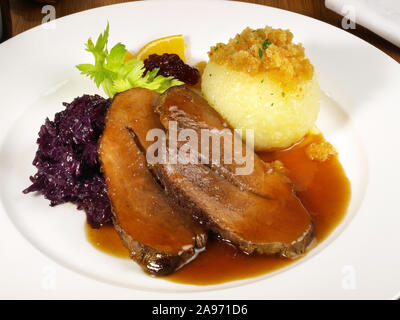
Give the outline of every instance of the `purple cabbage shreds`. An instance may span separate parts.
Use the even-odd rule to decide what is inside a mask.
[[[111,101],[110,99],[105,99],[97,95],[85,95],[76,99],[70,104],[64,103],[65,110],[56,114],[53,122],[46,118],[45,124],[41,127],[37,141],[38,147],[33,164],[38,170],[36,174],[30,177],[32,185],[23,191],[24,193],[39,192],[43,194],[46,199],[50,200],[50,205],[53,206],[67,202],[75,203],[79,209],[86,212],[88,223],[94,228],[98,228],[103,225],[112,223],[111,205],[107,194],[105,181],[100,169],[97,148],[98,141],[104,130],[106,113]]]

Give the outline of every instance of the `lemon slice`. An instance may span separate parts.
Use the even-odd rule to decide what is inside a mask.
[[[182,60],[186,62],[185,51],[185,43],[182,35],[173,35],[154,40],[150,42],[140,49],[136,55],[133,55],[129,52],[126,53],[125,61],[129,60],[135,57],[141,60],[145,60],[148,56],[152,54],[156,54],[161,55],[165,53],[172,54],[177,54]]]

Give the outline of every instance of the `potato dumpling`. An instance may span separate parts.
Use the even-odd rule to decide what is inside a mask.
[[[286,148],[301,140],[314,125],[319,113],[320,105],[320,89],[313,67],[307,58],[301,45],[292,43],[293,35],[288,31],[267,27],[263,29],[252,30],[248,28],[238,35],[227,44],[218,44],[210,50],[209,55],[210,59],[202,75],[202,93],[207,100],[226,120],[234,129],[254,129],[255,143],[255,150],[273,150]]]

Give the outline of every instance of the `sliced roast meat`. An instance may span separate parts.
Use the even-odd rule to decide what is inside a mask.
[[[99,153],[103,171],[106,179],[107,191],[112,205],[114,225],[124,244],[129,250],[132,258],[136,261],[147,271],[153,274],[162,275],[173,272],[196,256],[200,249],[205,247],[207,235],[203,228],[193,221],[190,214],[173,202],[148,169],[145,156],[140,150],[127,127],[133,124],[137,127],[143,124],[146,128],[161,127],[156,116],[147,112],[153,108],[153,103],[158,97],[157,93],[144,89],[133,89],[116,95],[111,105],[106,120],[106,127],[99,146]]]
[[[298,199],[289,193],[279,199],[268,199],[251,192],[240,189],[207,167],[202,165],[184,164],[168,164],[153,166],[161,182],[165,185],[168,192],[178,203],[192,211],[196,218],[205,223],[215,232],[219,234],[222,238],[231,242],[248,254],[259,253],[257,254],[277,255],[288,258],[294,258],[305,253],[313,238],[313,224],[307,212]]]
[[[178,137],[182,130],[189,129],[193,130],[197,133],[198,139],[198,156],[203,163],[208,163],[211,168],[219,174],[243,190],[248,190],[265,197],[270,198],[279,198],[282,193],[285,198],[288,192],[291,192],[292,186],[290,181],[286,176],[274,171],[271,165],[261,160],[246,144],[242,142],[242,138],[234,132],[219,114],[208,104],[206,100],[191,90],[184,86],[169,88],[160,98],[155,109],[160,115],[160,120],[167,131],[170,126],[170,122],[176,123]],[[244,165],[237,162],[234,153],[238,146],[240,146],[239,154],[243,151],[253,163],[253,170],[243,175],[237,174]],[[204,137],[204,129],[207,129],[210,136],[214,141],[219,141],[219,154],[216,156],[211,145],[210,147],[203,149],[201,145],[201,138]],[[225,154],[232,154],[231,162],[225,160]],[[226,142],[228,142],[230,149],[228,153],[225,147]],[[218,161],[218,163],[212,163],[213,155]],[[186,142],[178,141],[178,148]],[[223,137],[228,137],[227,141]],[[229,131],[230,135],[226,134]]]
[[[202,222],[223,238],[231,242],[247,253],[274,254],[292,258],[304,253],[313,238],[313,226],[310,216],[292,191],[291,184],[287,183],[283,185],[280,179],[277,188],[282,188],[280,196],[272,199],[257,194],[251,191],[242,189],[207,166],[200,164],[187,164],[155,163],[152,167],[155,173],[171,198],[188,210],[198,221]],[[140,93],[133,89],[126,97],[130,99],[124,107],[130,111],[129,121],[125,124],[135,135],[131,138],[146,151],[150,148],[152,142],[147,141],[146,136],[150,129],[162,128],[160,121],[149,103],[144,103],[136,96]],[[158,152],[169,152],[167,148]]]

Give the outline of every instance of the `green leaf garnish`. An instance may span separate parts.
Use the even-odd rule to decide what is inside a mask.
[[[269,38],[268,38],[263,42],[262,47],[264,50],[268,49],[268,47],[272,44],[269,40]]]
[[[121,43],[116,44],[109,52],[107,47],[109,35],[109,23],[104,32],[98,38],[95,45],[90,37],[88,41],[85,45],[88,52],[92,53],[95,59],[94,64],[81,64],[76,66],[81,72],[81,74],[86,75],[96,83],[97,87],[101,86],[106,94],[112,98],[116,93],[125,91],[132,88],[139,87],[146,88],[157,92],[162,93],[169,88],[175,86],[182,85],[182,82],[172,77],[166,77],[158,75],[159,69],[157,68],[145,74],[145,69],[143,61],[134,58],[125,62],[124,61],[127,51],[126,47]]]
[[[263,55],[263,51],[260,47],[259,49],[259,53],[258,51],[260,60],[262,60]]]

